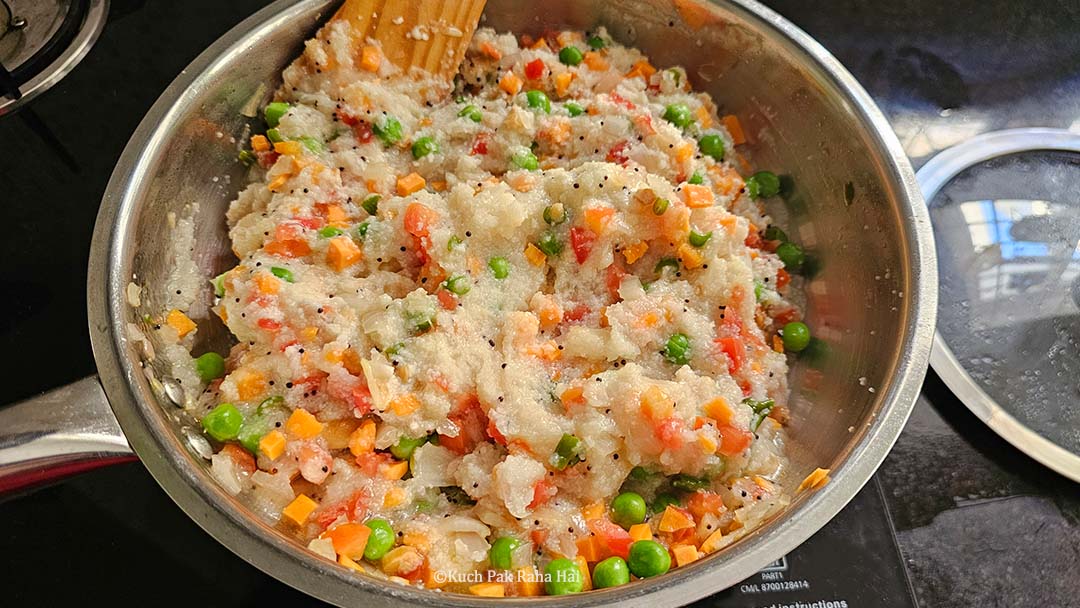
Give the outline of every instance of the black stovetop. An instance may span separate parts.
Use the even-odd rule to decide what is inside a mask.
[[[715,607],[790,606],[825,608],[909,606],[906,573],[920,606],[1080,606],[1080,488],[1029,459],[988,430],[956,400],[931,370],[910,423],[872,483],[837,518],[802,547],[742,585],[701,603]],[[8,403],[94,372],[86,328],[85,270],[96,208],[117,157],[146,110],[179,71],[213,40],[265,3],[261,0],[112,0],[109,22],[88,57],[63,81],[29,105],[32,112],[0,117],[0,223],[7,227],[0,242],[0,280],[8,297],[0,298],[0,340],[6,373],[0,403]],[[1022,126],[1080,127],[1080,2],[880,0],[771,0],[768,4],[816,37],[848,67],[878,101],[917,167],[938,151],[983,131]],[[200,531],[163,493],[139,464],[130,464],[94,472],[0,505],[3,594],[8,605],[45,605],[106,599],[115,605],[311,605],[316,603],[253,569]],[[53,131],[62,153],[32,128],[38,118]]]

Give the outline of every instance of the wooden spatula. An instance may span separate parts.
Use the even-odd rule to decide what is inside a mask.
[[[371,39],[378,41],[387,59],[408,74],[412,68],[418,68],[449,84],[456,73],[479,22],[486,0],[346,0],[332,20],[346,20],[351,24],[354,35],[361,41]]]

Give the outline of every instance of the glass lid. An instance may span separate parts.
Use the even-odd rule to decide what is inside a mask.
[[[960,400],[1002,437],[1043,464],[1080,482],[1080,134],[1054,129],[1019,129],[983,134],[938,154],[919,170],[918,179],[928,206],[937,248],[940,281],[937,333],[931,359],[933,368]]]

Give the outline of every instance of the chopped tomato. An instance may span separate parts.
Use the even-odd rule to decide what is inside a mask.
[[[573,307],[569,307],[564,311],[563,318],[564,322],[574,323],[579,322],[590,312],[590,308],[584,304],[579,304]]]
[[[624,140],[615,144],[608,152],[606,158],[607,162],[617,163],[624,166],[628,163],[629,158],[626,154],[626,149],[630,146],[629,141]]]
[[[446,289],[439,289],[436,294],[439,302],[443,309],[450,311],[456,310],[458,303],[458,301],[454,294]]]
[[[353,494],[346,502],[346,514],[350,521],[358,522],[364,520],[367,512],[367,502],[369,498],[367,490],[361,489]]]
[[[545,529],[535,529],[530,532],[530,537],[534,544],[539,547],[541,545],[545,542],[549,534],[549,531]]]
[[[725,456],[733,456],[742,453],[750,444],[753,438],[753,433],[747,430],[736,427],[728,424],[720,423],[717,428],[721,436],[721,442],[717,452]]]
[[[261,168],[268,169],[274,165],[280,156],[280,154],[271,150],[272,151],[266,151],[256,152],[257,161]]]
[[[371,412],[373,404],[372,397],[370,390],[366,385],[357,385],[351,390],[350,400],[353,410],[355,416],[359,418]]]
[[[527,508],[533,509],[545,503],[558,492],[554,484],[543,478],[534,485],[533,497]]]
[[[744,242],[747,247],[757,249],[761,249],[764,243],[759,232],[755,226],[751,225],[747,236]]]
[[[782,289],[790,283],[790,274],[784,269],[782,268],[777,271],[776,278],[776,285],[777,289]]]
[[[633,540],[629,533],[621,527],[614,523],[606,519],[591,519],[586,522],[589,528],[600,542],[602,546],[608,550],[611,554],[619,556],[625,559],[628,557],[630,546]]]
[[[650,136],[656,134],[656,130],[652,122],[652,118],[650,114],[642,114],[634,117],[633,122],[641,134],[645,136]]]
[[[631,102],[615,92],[611,92],[610,95],[610,99],[615,103],[624,107],[629,110],[633,110],[636,106]]]
[[[800,320],[801,316],[798,309],[794,307],[790,307],[773,315],[773,319],[776,324],[781,326],[791,322]]]
[[[469,395],[462,398],[455,409],[447,418],[459,428],[457,436],[439,435],[439,445],[461,455],[471,452],[480,443],[488,439],[486,432],[489,420],[475,395]]]
[[[533,80],[538,80],[543,76],[545,68],[544,62],[540,59],[537,59],[526,64],[525,69],[525,74],[528,79]]]
[[[311,375],[296,379],[292,381],[293,386],[303,386],[309,390],[318,390],[323,380],[328,375],[322,372],[318,372]]]
[[[312,253],[306,238],[300,232],[301,226],[293,221],[279,224],[275,229],[273,240],[265,245],[264,250],[268,253],[285,257],[301,257]]]
[[[655,428],[655,433],[665,450],[676,450],[682,447],[683,443],[682,432],[685,426],[683,420],[674,416],[670,416],[660,421]]]
[[[355,136],[360,143],[369,143],[374,137],[373,131],[370,124],[361,120],[354,127]]]
[[[235,444],[229,443],[224,446],[220,453],[230,458],[233,462],[236,468],[248,474],[254,473],[256,469],[256,464],[253,455],[243,448]]]
[[[687,508],[697,522],[706,514],[718,515],[726,510],[722,497],[718,494],[706,491],[696,491],[687,500]]]
[[[307,217],[305,218],[294,218],[294,221],[306,228],[316,230],[323,227],[326,223],[324,218],[318,217]]]
[[[384,452],[364,452],[356,457],[356,464],[365,475],[371,477],[376,475],[383,464],[389,464],[392,460],[391,454]]]
[[[472,155],[486,155],[488,152],[488,140],[487,142],[488,135],[485,131],[477,135],[470,153]]]
[[[334,523],[338,518],[347,513],[347,505],[343,502],[322,508],[315,514],[313,519],[318,525],[320,529],[324,530]]]
[[[570,229],[569,233],[571,245],[578,263],[583,264],[588,257],[597,239],[597,235],[587,228],[576,226]]]
[[[439,216],[437,212],[422,204],[413,202],[409,204],[406,209],[404,216],[404,228],[410,234],[416,237],[425,237],[429,235],[430,227],[437,221]]]
[[[617,300],[619,297],[619,288],[623,279],[627,274],[623,268],[616,263],[607,267],[606,272],[605,283],[610,295]]]
[[[278,330],[282,327],[281,323],[275,320],[266,318],[258,319],[257,325],[261,328],[270,331],[274,331]]]
[[[347,125],[347,126],[354,127],[361,123],[360,119],[358,117],[348,114],[340,113],[337,115],[341,122]]]
[[[721,352],[726,355],[728,362],[728,370],[730,374],[737,374],[745,362],[746,356],[746,350],[742,341],[736,337],[721,337],[715,341]]]
[[[489,419],[489,421],[486,430],[488,436],[496,443],[502,445],[507,445],[507,439],[499,430],[496,425],[494,420]]]

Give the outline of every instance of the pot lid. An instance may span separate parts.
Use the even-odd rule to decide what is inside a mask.
[[[930,365],[955,395],[994,431],[1039,462],[1072,479],[1080,482],[1080,134],[1054,129],[1016,129],[983,134],[938,154],[919,170],[917,176],[927,203],[937,247],[940,283],[937,330]]]

